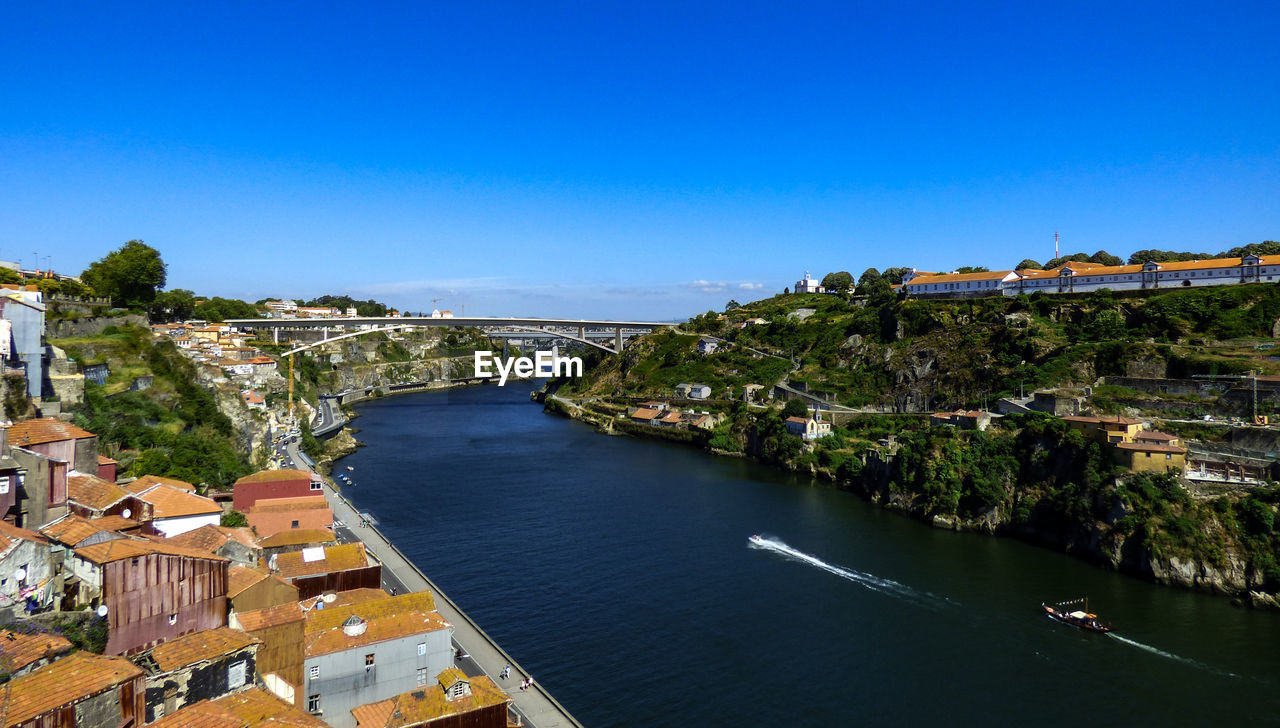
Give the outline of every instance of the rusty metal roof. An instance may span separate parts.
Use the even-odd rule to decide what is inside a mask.
[[[153,486],[160,484],[166,485],[193,493],[198,489],[192,484],[181,480],[154,475],[145,475],[135,480],[122,486],[134,493],[139,493]]]
[[[297,603],[290,603],[258,610],[238,612],[235,615],[243,629],[250,632],[279,626],[295,622],[302,622],[305,616],[301,606]]]
[[[160,484],[136,494],[137,498],[153,505],[153,518],[157,519],[172,518],[221,513],[223,508],[211,499],[168,485]]]

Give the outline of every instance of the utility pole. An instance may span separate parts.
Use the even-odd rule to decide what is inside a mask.
[[[294,354],[290,351],[289,358],[289,379],[288,383],[289,401],[289,416],[291,425],[294,420],[294,360]]]
[[[1257,369],[1250,371],[1252,378],[1252,405],[1253,423],[1258,424],[1257,397]]]

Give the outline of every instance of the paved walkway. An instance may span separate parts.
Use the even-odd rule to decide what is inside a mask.
[[[463,671],[473,675],[478,671],[487,675],[513,698],[516,710],[527,725],[537,728],[583,728],[535,679],[534,689],[519,691],[519,684],[528,674],[474,622],[413,564],[373,525],[365,525],[352,504],[326,482],[325,493],[335,518],[346,524],[348,531],[365,544],[368,551],[382,562],[384,574],[384,584],[399,584],[405,587],[399,591],[428,591],[433,594],[438,612],[454,627],[454,643],[471,656]],[[511,678],[500,680],[498,675],[508,663],[512,666]]]

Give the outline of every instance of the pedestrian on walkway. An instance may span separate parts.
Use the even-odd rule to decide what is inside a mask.
[[[503,669],[500,674],[500,679],[506,680],[510,675],[511,667],[510,663],[507,663]]]
[[[534,684],[534,680],[531,675],[530,677],[529,675],[527,682],[527,688],[531,690]]]

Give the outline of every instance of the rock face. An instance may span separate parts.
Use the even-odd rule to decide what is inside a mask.
[[[116,317],[110,316],[89,316],[65,319],[56,319],[50,318],[46,320],[46,337],[51,338],[71,338],[95,336],[99,335],[109,326],[121,326],[125,324],[132,324],[145,327],[149,324],[145,316],[134,314]]]

